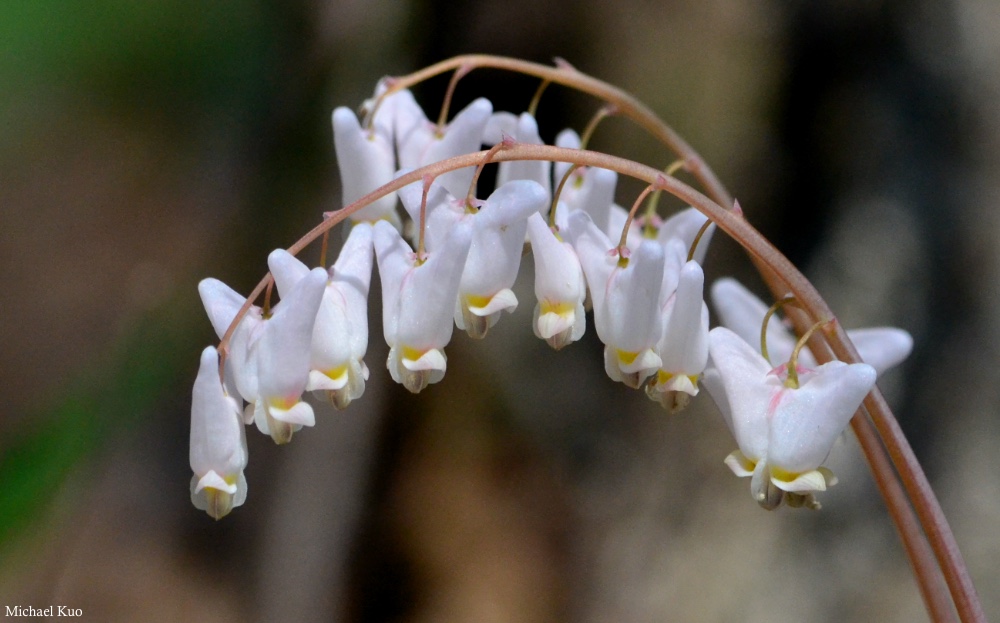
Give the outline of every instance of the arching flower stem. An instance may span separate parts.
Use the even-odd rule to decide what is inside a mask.
[[[879,391],[876,387],[863,401],[880,440],[857,431],[865,431],[861,416],[851,421],[901,536],[926,600],[938,593],[925,567],[932,565],[921,542],[923,536],[907,518],[908,506],[894,494],[881,453],[887,452],[918,518],[945,580],[961,620],[966,623],[987,621],[949,525],[915,455]],[[655,185],[701,211],[746,250],[769,282],[780,278],[779,287],[795,296],[804,313],[789,315],[801,333],[819,319],[834,317],[822,297],[798,269],[744,219],[741,213],[727,209],[686,184],[651,167],[636,162],[603,153],[541,145],[517,144],[495,153],[494,162],[517,160],[546,160],[605,168]],[[341,221],[377,199],[429,175],[433,176],[481,163],[487,152],[481,151],[440,161],[401,176],[331,214],[287,250],[294,255]],[[551,68],[508,59],[503,64],[482,66],[507,66],[515,70],[539,68],[529,73],[591,92],[613,95],[620,100],[619,110],[641,116],[645,107],[618,90],[572,70]],[[851,364],[861,361],[840,323],[832,323],[821,332],[830,348],[810,346],[819,363],[829,360],[831,351],[840,360]],[[269,273],[256,287],[234,319],[219,346],[221,367],[233,331],[271,279]],[[686,158],[688,168],[714,195],[729,198],[718,182],[699,159]],[[412,84],[453,67],[454,58],[393,82],[391,86]],[[662,123],[656,119],[654,135],[662,136]],[[930,612],[941,612],[940,606],[928,601]],[[476,57],[459,57],[474,67]]]

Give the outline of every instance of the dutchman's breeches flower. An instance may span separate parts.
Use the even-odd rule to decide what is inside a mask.
[[[677,289],[665,304],[663,336],[657,346],[657,353],[662,361],[661,367],[646,387],[647,395],[669,411],[677,411],[686,406],[692,396],[698,394],[698,379],[706,366],[708,358],[709,313],[703,299],[704,274],[700,265],[692,259],[681,268]]]
[[[328,271],[329,276],[313,329],[310,359],[310,369],[306,389],[342,410],[363,394],[369,373],[364,361],[368,339],[367,300],[372,272],[373,254],[372,227],[367,223],[359,223],[353,227],[336,262]],[[279,250],[272,254],[270,265],[279,293],[284,296],[309,273],[308,267],[289,253]]]
[[[836,440],[875,383],[876,371],[869,365],[832,361],[812,369],[799,366],[797,382],[789,377],[786,363],[774,368],[753,348],[732,331],[718,326],[709,333],[710,354],[714,368],[711,378],[706,374],[706,385],[735,436],[739,449],[728,456],[725,462],[737,476],[751,476],[751,495],[763,508],[774,509],[785,499],[790,505],[818,507],[811,492],[824,490],[837,481],[828,469],[821,467]]]
[[[387,366],[393,379],[415,393],[442,379],[447,367],[444,349],[452,336],[454,306],[463,269],[472,239],[472,222],[462,219],[454,227],[440,248],[426,254],[426,259],[418,258],[409,246],[389,224],[381,222],[374,227],[374,245],[382,282],[383,300],[383,328],[390,350]]]
[[[605,345],[605,369],[610,378],[636,389],[662,366],[662,362],[655,349],[661,337],[660,296],[664,266],[664,253],[660,244],[651,240],[645,240],[629,258],[621,257],[617,250],[584,212],[580,211],[571,216],[567,233],[579,256],[593,301],[595,325],[598,336]]]
[[[258,341],[256,354],[259,383],[257,400],[247,408],[253,410],[253,420],[261,432],[270,435],[275,442],[281,444],[289,442],[293,433],[303,426],[314,426],[315,420],[312,407],[300,399],[307,385],[310,367],[310,350],[314,325],[327,281],[327,271],[319,267],[308,272],[275,308],[272,317],[264,321]],[[269,258],[269,264],[284,251],[278,251]]]
[[[582,337],[586,326],[584,304],[586,293],[586,285],[579,259],[572,246],[558,238],[540,214],[532,214],[527,220],[527,232],[531,245],[535,268],[535,293],[537,300],[533,316],[533,327],[535,335],[545,340],[549,345],[558,350]]]
[[[526,232],[528,215],[540,212],[546,204],[546,191],[536,182],[528,180],[515,180],[498,187],[476,212],[465,217],[473,222],[473,238],[460,282],[456,309],[454,314],[456,326],[475,338],[483,338],[490,327],[495,325],[503,311],[513,312],[519,303],[512,289],[518,274]]]
[[[546,203],[546,193],[538,183],[528,180],[514,180],[498,188],[478,207],[467,207],[464,200],[456,199],[436,182],[429,188],[426,209],[425,235],[428,249],[433,253],[457,223],[468,220],[472,226],[472,240],[463,271],[454,309],[455,325],[474,338],[482,338],[499,319],[501,311],[514,312],[518,303],[512,289],[517,277],[523,251],[528,216],[542,210]],[[423,186],[415,183],[401,190],[400,197],[406,210],[415,221],[419,223]]]
[[[194,474],[191,481],[191,498],[195,507],[206,512],[215,519],[221,519],[234,508],[244,504],[247,492],[247,484],[244,474],[248,459],[244,427],[239,403],[226,392],[218,376],[219,358],[215,347],[206,347],[201,354],[199,371],[195,381],[192,398],[189,464]]]

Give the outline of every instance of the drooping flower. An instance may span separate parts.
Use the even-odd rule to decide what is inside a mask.
[[[725,462],[738,477],[751,476],[751,495],[763,508],[774,509],[784,500],[794,506],[818,507],[811,492],[824,490],[837,481],[829,469],[822,467],[834,443],[874,384],[877,372],[869,365],[833,361],[814,368],[797,365],[797,381],[789,380],[788,363],[773,367],[752,347],[730,330],[719,326],[709,333],[709,347],[714,369],[705,375],[705,384],[724,416],[740,448],[728,456]]]
[[[711,290],[712,301],[722,324],[734,332],[759,351],[761,327],[768,308],[766,304],[755,296],[735,279],[724,278],[716,281]],[[862,360],[881,374],[905,360],[912,350],[913,340],[909,333],[893,326],[847,330],[848,336],[854,344]],[[787,361],[796,343],[793,333],[773,314],[768,323],[766,334],[768,354],[773,362]],[[806,367],[815,367],[815,358],[807,347],[800,352],[799,362]]]
[[[274,309],[273,315],[264,321],[256,346],[258,381],[258,397],[248,410],[252,409],[253,420],[260,431],[271,436],[276,443],[282,444],[290,441],[293,433],[303,426],[314,426],[315,419],[312,407],[300,399],[307,385],[310,367],[310,349],[314,324],[327,281],[327,271],[317,268],[312,270],[295,285],[288,294]]]
[[[369,373],[364,361],[368,340],[367,300],[372,272],[373,254],[372,227],[365,222],[353,226],[336,262],[328,271],[328,278],[313,330],[308,380],[305,389],[326,400],[342,410],[363,394]],[[286,251],[274,251],[269,262],[279,294],[284,296],[310,272],[306,265]]]
[[[221,519],[234,508],[244,504],[247,492],[247,484],[244,473],[248,457],[240,404],[227,393],[218,375],[219,358],[215,347],[206,347],[201,354],[199,371],[195,381],[192,398],[189,463],[194,474],[190,485],[192,504],[216,519]]]
[[[706,367],[708,356],[709,314],[703,299],[704,274],[700,265],[695,260],[686,262],[680,272],[678,286],[663,307],[663,333],[656,350],[662,361],[660,368],[646,387],[647,395],[670,411],[677,411],[687,405],[690,398],[698,394],[698,379]]]
[[[605,235],[591,220],[585,212],[579,211],[570,216],[567,234],[579,257],[593,301],[595,326],[598,336],[605,345],[605,369],[610,378],[636,389],[663,364],[654,350],[661,336],[662,324],[660,317],[660,293],[664,267],[664,254],[660,243],[646,239],[629,258],[623,258]]]
[[[535,268],[535,293],[537,300],[533,316],[533,329],[536,336],[546,340],[549,345],[558,350],[581,338],[585,331],[586,324],[584,307],[586,284],[578,256],[572,246],[558,238],[540,214],[532,214],[527,220],[527,232],[531,245]]]
[[[479,207],[467,207],[464,199],[457,200],[435,182],[428,191],[426,227],[426,247],[432,252],[441,244],[446,232],[450,232],[459,222],[469,221],[472,226],[472,241],[461,277],[454,312],[455,325],[475,338],[484,337],[490,327],[495,325],[503,311],[513,312],[519,302],[512,289],[518,273],[529,215],[539,212],[546,203],[545,191],[538,183],[528,180],[513,180],[496,189]],[[400,190],[400,196],[404,206],[415,221],[419,222],[422,187],[417,183]]]
[[[377,223],[374,229],[374,243],[383,290],[383,328],[390,350],[387,366],[393,379],[416,394],[429,384],[441,381],[446,370],[446,358],[444,350],[452,335],[454,307],[462,272],[472,239],[472,224],[466,219],[457,223],[440,247],[427,253],[425,258],[418,258],[398,232],[386,223]]]

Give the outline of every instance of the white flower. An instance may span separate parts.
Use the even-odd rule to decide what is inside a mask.
[[[253,412],[253,420],[260,431],[271,436],[276,443],[282,444],[290,441],[293,433],[303,426],[314,426],[315,420],[312,407],[300,399],[306,387],[310,368],[310,349],[314,324],[327,281],[327,271],[317,267],[304,276],[274,309],[273,315],[264,321],[256,346],[258,381],[258,395],[256,401],[246,409]]]
[[[363,394],[369,371],[363,360],[367,348],[368,338],[367,300],[372,272],[373,253],[372,228],[367,222],[353,226],[336,262],[328,271],[328,278],[313,330],[308,381],[305,389],[328,401],[339,409],[343,409]],[[272,253],[269,263],[279,294],[284,296],[309,273],[308,267],[286,251],[279,250]]]
[[[657,346],[657,353],[662,361],[660,368],[647,386],[647,395],[672,412],[687,406],[690,397],[698,394],[698,378],[706,367],[708,355],[709,313],[703,299],[704,274],[700,265],[692,259],[686,263],[680,271],[679,284],[664,306],[663,335]]]
[[[571,215],[567,234],[577,252],[589,287],[594,308],[595,325],[598,336],[605,345],[605,369],[610,378],[634,388],[640,387],[644,380],[661,367],[662,361],[654,350],[661,336],[662,327],[659,302],[664,266],[664,254],[660,243],[646,239],[628,260],[619,256],[615,247],[590,219],[585,212],[579,211]]]
[[[513,180],[496,189],[478,208],[467,209],[464,200],[456,200],[435,182],[428,191],[426,226],[426,246],[431,253],[441,245],[445,234],[463,220],[472,223],[472,241],[461,277],[454,312],[455,325],[475,338],[484,338],[488,329],[496,324],[502,311],[513,312],[519,302],[511,289],[516,280],[523,250],[528,216],[540,211],[546,203],[545,191],[538,183],[528,180]],[[419,222],[422,185],[413,183],[399,193],[404,206],[415,221]]]
[[[571,245],[557,237],[541,215],[536,213],[528,217],[527,232],[531,245],[535,268],[535,294],[538,301],[534,309],[533,326],[535,335],[545,340],[557,350],[581,338],[586,326],[584,304],[586,293],[586,285],[579,258]]]
[[[220,519],[245,502],[248,484],[243,473],[248,461],[248,456],[240,406],[237,401],[226,393],[218,374],[219,359],[215,347],[206,347],[201,354],[199,371],[194,384],[192,400],[189,462],[194,475],[191,481],[191,499],[196,508],[204,510],[213,518]]]
[[[710,353],[714,367],[712,375],[706,374],[705,383],[723,414],[740,448],[728,456],[725,462],[735,474],[742,477],[751,476],[751,494],[763,508],[773,509],[786,499],[790,505],[818,507],[810,492],[823,490],[837,481],[828,469],[821,467],[836,440],[875,383],[876,373],[872,366],[833,361],[813,369],[801,365],[797,367],[798,383],[790,382],[786,363],[774,368],[745,341],[728,329],[717,327],[710,332]]]
[[[456,156],[479,151],[483,142],[483,133],[492,111],[492,104],[486,98],[478,98],[457,114],[453,120],[440,132],[436,124],[431,123],[408,91],[402,91],[397,94],[399,98],[394,107],[394,128],[400,168],[413,169]],[[466,197],[474,174],[474,168],[468,167],[440,175],[439,182],[455,197]]]
[[[711,293],[713,303],[722,324],[734,332],[759,351],[761,328],[768,306],[734,279],[724,277],[713,284]],[[909,333],[901,329],[890,327],[854,329],[846,332],[854,344],[862,360],[872,366],[880,375],[905,360],[912,350],[913,340]],[[787,361],[796,343],[796,337],[781,322],[776,315],[772,315],[767,326],[767,348],[769,357],[775,362]],[[806,367],[815,367],[815,358],[806,346],[800,353],[799,362]]]
[[[452,319],[459,283],[472,238],[472,223],[465,220],[458,222],[440,247],[428,253],[422,262],[395,230],[388,223],[378,222],[374,229],[374,241],[383,290],[383,328],[390,351],[387,366],[393,379],[415,393],[442,379],[446,369],[446,357],[443,349],[450,340],[454,324]]]

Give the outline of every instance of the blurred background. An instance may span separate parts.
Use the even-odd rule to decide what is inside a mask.
[[[249,501],[216,523],[189,504],[187,442],[191,388],[201,348],[216,341],[195,290],[199,279],[212,275],[247,293],[266,270],[267,252],[290,244],[341,201],[328,114],[336,105],[358,106],[382,75],[400,75],[461,52],[491,52],[547,63],[557,56],[638,96],[690,141],[738,197],[748,217],[813,278],[846,327],[897,324],[917,338],[912,358],[880,381],[940,495],[989,616],[1000,618],[1000,494],[995,447],[1000,439],[1000,244],[1000,5],[993,0],[619,1],[241,0],[147,2],[12,0],[0,4],[0,372],[5,390],[0,415],[0,606],[72,606],[94,621],[919,621],[927,618],[898,540],[853,438],[836,447],[830,462],[842,483],[822,496],[823,511],[761,511],[721,461],[736,446],[707,395],[676,416],[606,377],[592,324],[584,340],[556,354],[531,334],[531,261],[522,266],[521,307],[478,344],[456,331],[445,380],[414,398],[387,377],[377,289],[373,288],[366,396],[342,413],[321,406],[317,424],[283,448],[250,430]],[[456,105],[487,95],[498,110],[523,111],[537,86],[535,80],[481,69],[459,83]],[[663,167],[673,158],[623,119],[601,125],[592,146]],[[538,109],[545,140],[567,126],[581,130],[599,103],[552,86]],[[708,279],[731,274],[763,292],[740,249],[718,234],[707,259]],[[415,91],[431,118],[437,117],[446,77]],[[622,180],[618,202],[630,204],[640,187]]]

